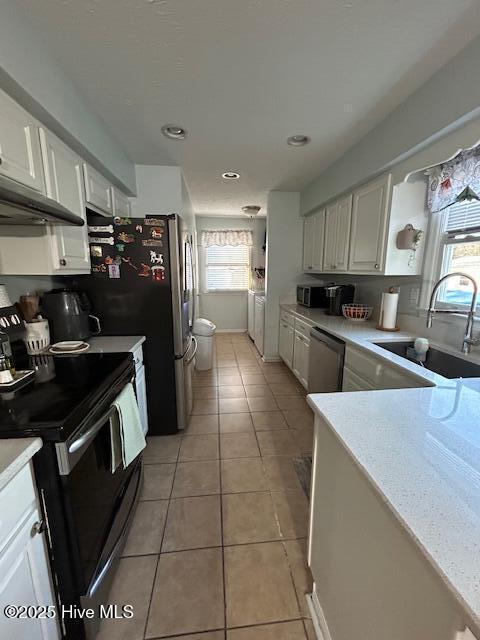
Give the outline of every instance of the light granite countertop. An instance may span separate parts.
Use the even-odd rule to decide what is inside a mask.
[[[352,460],[368,479],[465,611],[471,629],[475,634],[480,632],[480,383],[451,380],[436,388],[352,392],[339,394],[313,394],[307,397],[309,404],[327,423],[348,452]]]
[[[312,326],[317,326],[342,340],[347,344],[364,350],[387,362],[397,368],[411,374],[419,379],[419,386],[442,386],[448,379],[396,354],[390,352],[375,344],[380,342],[411,341],[420,336],[407,332],[387,332],[376,329],[375,323],[370,321],[358,323],[353,322],[339,316],[328,316],[323,309],[312,309],[292,304],[281,304],[280,308],[307,322]],[[441,350],[459,358],[465,357],[459,351],[455,351],[451,347],[430,341],[431,346],[435,346]]]
[[[353,323],[341,317],[328,316],[320,309],[308,309],[294,305],[281,305],[281,308],[345,341],[347,345],[362,349],[417,377],[419,381],[419,388],[308,395],[308,401],[313,410],[324,419],[341,442],[353,461],[365,475],[464,610],[472,631],[480,634],[480,379],[449,380],[378,346],[372,342],[405,341],[418,337],[406,332],[388,333],[377,330],[373,322]],[[434,345],[458,357],[462,355],[442,345]]]
[[[135,352],[146,340],[145,336],[96,336],[89,339],[90,349],[87,353],[120,353]]]
[[[2,490],[7,484],[30,460],[42,447],[42,440],[39,438],[17,438],[13,439],[8,439],[0,440],[0,490]]]

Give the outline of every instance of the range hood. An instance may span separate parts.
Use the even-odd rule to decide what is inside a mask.
[[[80,226],[84,225],[84,220],[67,209],[52,199],[36,191],[0,175],[0,225],[36,225],[48,223],[52,224]]]

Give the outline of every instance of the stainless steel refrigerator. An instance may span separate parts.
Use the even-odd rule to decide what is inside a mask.
[[[92,307],[92,312],[100,318],[103,335],[145,335],[144,353],[150,435],[170,434],[187,427],[193,404],[192,373],[196,344],[191,332],[193,327],[195,291],[193,260],[193,240],[181,217],[175,214],[164,216],[148,216],[144,218],[110,218],[88,214],[88,226],[91,261],[91,274],[74,278],[74,285],[86,292]]]

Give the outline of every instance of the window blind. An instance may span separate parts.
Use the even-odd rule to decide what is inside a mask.
[[[463,201],[452,205],[448,208],[446,224],[445,230],[450,238],[462,233],[475,233],[480,232],[480,201],[472,200],[474,201]]]
[[[206,287],[208,291],[239,291],[248,289],[249,281],[250,252],[248,246],[210,246],[205,249],[206,277]]]

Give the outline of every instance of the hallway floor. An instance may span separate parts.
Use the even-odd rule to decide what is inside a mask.
[[[315,638],[305,598],[312,585],[306,562],[308,504],[293,467],[292,458],[311,453],[313,416],[305,401],[305,392],[284,364],[264,364],[246,334],[219,334],[216,338],[216,367],[210,371],[194,373],[194,410],[188,430],[182,435],[149,438],[145,456],[145,479],[142,496],[110,596],[111,603],[134,605],[134,617],[130,620],[111,620],[103,622],[99,640],[142,640],[146,638],[166,638],[182,640],[311,640]]]

